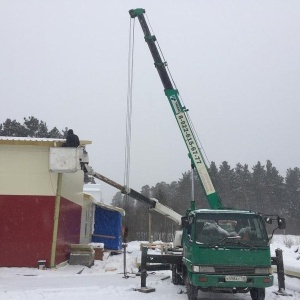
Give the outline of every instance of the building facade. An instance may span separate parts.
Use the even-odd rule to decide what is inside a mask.
[[[36,267],[38,260],[46,260],[46,267],[54,267],[68,260],[70,249],[70,244],[76,244],[87,241],[91,233],[82,229],[92,227],[87,225],[86,217],[90,212],[85,211],[92,209],[88,199],[83,196],[84,173],[81,169],[63,172],[50,170],[50,148],[60,148],[64,140],[60,139],[19,138],[11,137],[0,137],[0,209],[1,213],[0,224],[0,239],[1,243],[0,260],[0,267]],[[86,141],[80,141],[81,148],[92,142]]]

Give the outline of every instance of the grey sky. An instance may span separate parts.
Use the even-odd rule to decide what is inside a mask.
[[[299,0],[263,1],[215,1],[187,0],[151,1],[47,0],[0,0],[0,123],[4,122],[7,118],[16,119],[21,122],[23,117],[34,116],[46,122],[49,128],[56,126],[60,129],[66,127],[73,128],[80,138],[93,140],[93,144],[87,148],[90,155],[90,163],[96,171],[118,182],[123,184],[124,162],[128,46],[130,17],[127,11],[132,8],[144,7],[184,102],[189,109],[192,120],[209,159],[219,164],[226,159],[233,168],[238,162],[252,166],[259,160],[264,164],[269,158],[284,176],[287,168],[299,166],[300,64],[300,4]],[[138,190],[145,184],[153,185],[161,181],[169,182],[179,179],[190,167],[186,149],[162,86],[138,22],[136,22],[135,49],[130,186]],[[116,193],[115,189],[102,184],[104,197],[109,198]]]

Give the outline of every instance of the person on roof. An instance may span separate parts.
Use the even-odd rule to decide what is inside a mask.
[[[80,143],[78,136],[75,134],[74,133],[72,129],[69,129],[67,133],[66,142],[62,144],[62,147],[77,147],[81,144]]]

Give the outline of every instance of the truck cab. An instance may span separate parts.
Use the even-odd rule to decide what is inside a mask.
[[[250,291],[251,294],[259,294],[263,295],[266,287],[272,286],[273,282],[269,241],[263,217],[256,213],[249,211],[227,210],[217,210],[200,209],[189,212],[185,219],[183,231],[183,261],[186,268],[184,274],[184,280],[190,293],[189,298],[194,300],[193,293],[197,294],[198,289],[210,292],[228,292],[232,293],[241,292],[245,293]],[[252,297],[252,299],[265,299],[261,297]]]

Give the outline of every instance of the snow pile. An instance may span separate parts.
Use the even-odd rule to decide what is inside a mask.
[[[88,244],[92,246],[95,248],[102,248],[103,250],[104,246],[104,243],[97,243],[93,242]]]
[[[285,271],[300,273],[300,236],[284,235],[274,235],[271,246],[271,252],[272,256],[275,256],[275,251],[277,248],[282,249],[284,264]]]

